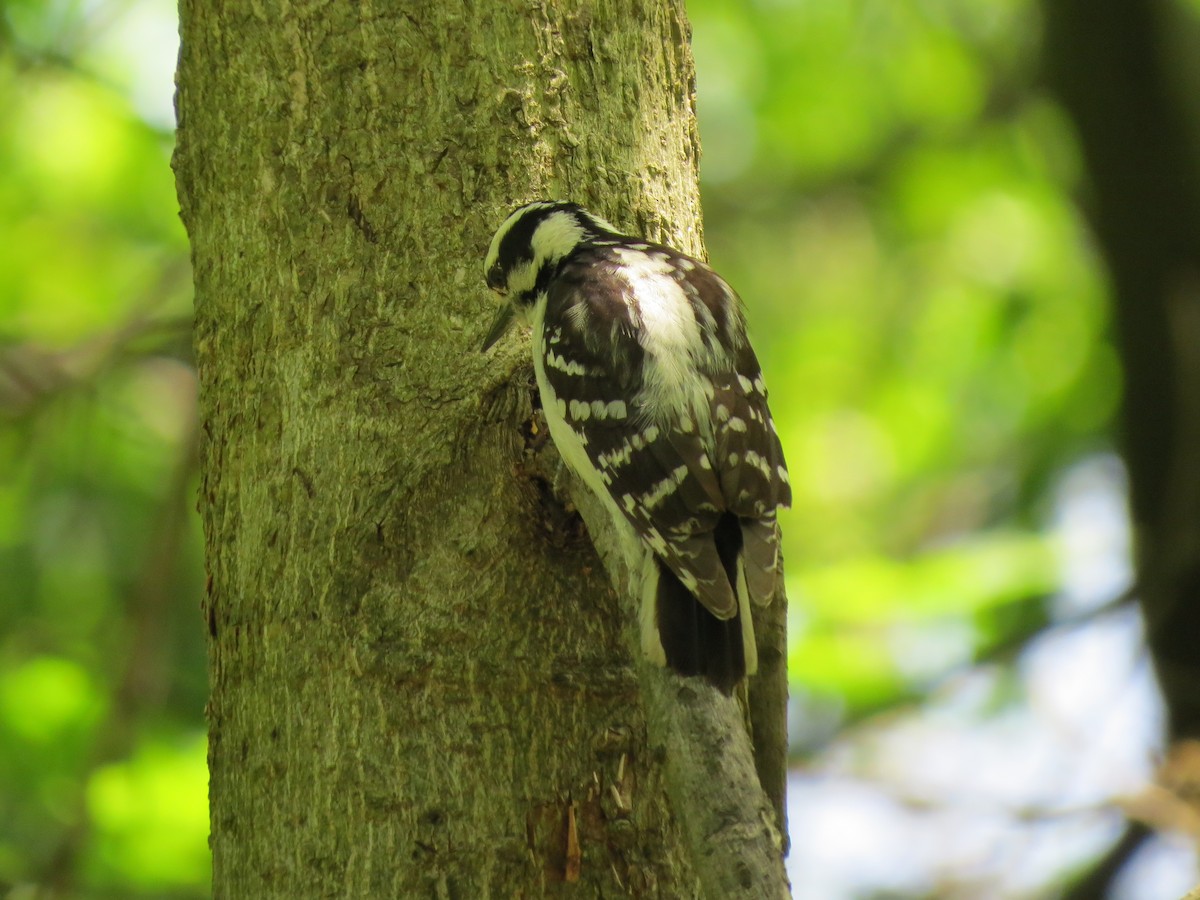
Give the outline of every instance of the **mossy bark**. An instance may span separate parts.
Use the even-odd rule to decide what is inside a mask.
[[[513,339],[488,356],[476,352],[493,309],[479,270],[490,232],[513,204],[539,196],[571,197],[631,228],[699,252],[693,76],[685,14],[679,0],[492,4],[337,4],[267,0],[206,4],[183,0],[176,176],[197,279],[195,340],[203,418],[201,507],[209,573],[211,818],[215,897],[521,897],[555,895],[569,881],[572,896],[690,897],[700,893],[697,871],[670,800],[661,742],[654,742],[626,632],[627,614],[578,519],[558,500],[554,455],[541,449],[526,343]]]

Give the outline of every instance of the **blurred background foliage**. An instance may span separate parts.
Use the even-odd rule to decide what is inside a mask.
[[[692,0],[707,237],[711,258],[745,298],[791,470],[796,503],[784,522],[792,621],[795,760],[791,809],[796,897],[1058,896],[1119,838],[1128,809],[1150,800],[1163,720],[1129,596],[1131,564],[1123,478],[1112,435],[1122,387],[1105,267],[1076,202],[1086,176],[1071,122],[1038,82],[1042,21],[1033,0]],[[201,549],[195,512],[195,377],[190,358],[190,274],[170,169],[175,12],[170,0],[8,0],[0,8],[0,892],[9,897],[205,897],[208,891]],[[1145,845],[1111,886],[1113,897],[1177,897],[1197,875],[1187,823]],[[1200,4],[1179,0],[1182,15],[1200,16]]]
[[[204,896],[208,877],[204,704],[207,686],[199,605],[204,576],[195,495],[195,378],[190,359],[190,272],[169,163],[174,131],[170,103],[176,22],[172,4],[21,0],[0,5],[0,894],[12,897]]]
[[[1105,337],[1108,321],[1103,273],[1069,193],[1079,177],[1078,155],[1065,117],[1032,83],[1038,12],[1030,2],[982,2],[761,4],[754,15],[732,4],[693,2],[709,246],[714,259],[751,302],[752,321],[773,386],[797,497],[786,523],[789,568],[808,623],[793,642],[793,669],[804,683],[821,685],[852,705],[885,700],[909,681],[888,647],[890,626],[902,621],[959,621],[962,656],[1006,639],[1021,618],[1040,616],[1041,603],[1021,604],[1055,589],[1059,579],[1048,520],[1050,487],[1067,465],[1104,447],[1120,389],[1115,353]]]

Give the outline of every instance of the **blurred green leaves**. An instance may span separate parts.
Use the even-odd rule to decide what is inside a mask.
[[[1103,447],[1119,394],[1119,373],[1109,340],[1104,275],[1070,196],[1081,165],[1065,118],[1032,82],[1039,27],[1037,7],[1026,0],[996,3],[967,0],[861,0],[851,3],[693,0],[707,233],[712,259],[745,298],[792,475],[794,506],[782,521],[796,628],[789,657],[796,688],[840,698],[848,716],[910,697],[922,682],[1047,619],[1044,600],[1061,584],[1048,490],[1065,466]]]
[[[206,885],[209,878],[208,817],[195,815],[197,810],[207,810],[207,773],[206,741],[199,735],[182,742],[151,740],[142,744],[133,758],[100,769],[93,775],[87,790],[88,808],[97,833],[86,864],[91,878],[98,884],[129,885],[148,890]]]
[[[703,0],[688,6],[695,28],[699,105],[706,158],[705,177],[719,185],[737,177],[766,187],[782,178],[798,184],[811,184],[866,170],[885,158],[896,144],[910,141],[921,132],[939,135],[967,129],[1020,78],[1036,42],[1034,10],[1026,2],[998,3],[861,0],[852,3],[767,1],[744,5]],[[738,152],[736,160],[721,158],[734,133],[754,143],[755,153]]]
[[[0,98],[5,113],[0,124],[0,219],[9,223],[7,240],[0,242],[0,311],[5,331],[58,344],[92,335],[153,299],[169,262],[185,252],[185,238],[177,217],[169,163],[170,144],[132,117],[129,110],[107,89],[66,73],[34,71],[7,81],[10,95]]]
[[[1082,168],[1070,129],[1032,80],[1040,21],[1031,0],[692,0],[708,242],[715,263],[745,298],[792,473],[795,506],[783,520],[794,629],[789,662],[795,693],[833,700],[844,720],[920,696],[941,676],[1036,632],[1052,615],[1046,601],[1062,582],[1050,489],[1065,466],[1105,446],[1121,380],[1109,336],[1103,272],[1069,195]],[[207,891],[200,540],[194,515],[195,378],[188,351],[191,285],[169,166],[172,4],[165,1],[10,0],[0,6],[0,889],[35,883],[85,895],[202,897]]]
[[[22,742],[39,756],[48,749],[78,744],[87,739],[104,712],[104,699],[83,668],[68,660],[50,657],[36,657],[7,671],[0,682],[0,722],[9,732],[13,740]]]
[[[873,709],[893,698],[916,695],[939,676],[969,663],[995,645],[1003,644],[1012,633],[1032,634],[1046,619],[1036,611],[1044,597],[1056,589],[1060,576],[1052,545],[1040,536],[996,533],[976,536],[960,545],[927,552],[908,562],[868,554],[824,567],[808,569],[789,579],[789,595],[794,602],[788,670],[805,689],[840,698],[852,708]],[[1035,604],[1033,626],[1027,620],[1029,603]]]
[[[0,893],[35,885],[63,896],[206,896],[208,876],[205,752],[202,720],[205,680],[198,608],[203,577],[194,515],[195,378],[189,357],[190,277],[169,164],[173,137],[147,109],[137,59],[174,55],[169,42],[154,48],[128,42],[149,21],[173,23],[173,4],[154,0],[126,3],[27,2],[0,5],[0,599]],[[169,95],[169,77],[156,86]]]

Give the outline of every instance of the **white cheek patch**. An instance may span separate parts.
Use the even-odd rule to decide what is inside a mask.
[[[533,260],[514,267],[509,273],[506,285],[507,293],[511,296],[515,296],[532,291],[536,282],[537,272]]]

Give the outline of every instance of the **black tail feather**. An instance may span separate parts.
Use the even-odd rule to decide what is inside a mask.
[[[732,619],[720,620],[708,611],[661,560],[656,559],[659,576],[657,594],[657,626],[668,666],[682,676],[701,676],[727,695],[747,675],[740,609]],[[741,546],[741,530],[737,518],[725,513],[714,532],[716,547],[731,583],[736,589],[738,556]]]

